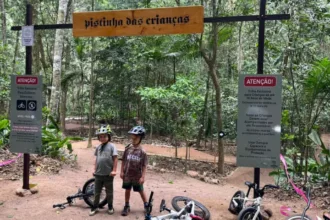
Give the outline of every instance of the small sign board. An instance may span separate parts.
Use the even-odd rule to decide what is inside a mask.
[[[22,26],[22,46],[33,46],[34,42],[34,26]]]
[[[41,133],[42,125],[42,76],[23,76],[11,75],[11,94],[10,117],[11,122],[10,145],[10,152],[24,153],[39,154],[41,149],[42,143],[42,131]]]
[[[266,168],[278,168],[280,164],[279,155],[280,157],[281,133],[281,109],[282,103],[281,99],[282,87],[282,80],[281,75],[240,75],[239,82],[238,109],[237,147],[237,165],[245,167]]]
[[[73,37],[86,37],[109,36],[139,36],[154,35],[177,34],[181,34],[202,33],[204,28],[204,8],[201,6],[192,6],[190,7],[183,7],[163,8],[147,9],[125,10],[102,11],[92,12],[79,12],[73,13]]]

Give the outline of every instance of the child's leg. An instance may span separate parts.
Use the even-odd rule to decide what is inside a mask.
[[[127,216],[130,211],[130,207],[129,203],[130,197],[131,192],[132,184],[131,182],[126,180],[126,182],[124,179],[123,183],[122,188],[125,189],[125,203],[124,208],[121,214],[123,216]]]
[[[100,177],[95,176],[94,195],[94,204],[93,208],[95,209],[98,208],[100,199],[100,195],[102,190],[103,184],[103,179],[104,178]]]
[[[105,185],[107,201],[109,210],[111,210],[113,207],[113,183],[114,177],[110,176],[107,176],[105,182],[104,180],[104,185]]]
[[[133,184],[133,189],[135,192],[139,192],[140,195],[144,203],[148,202],[147,201],[146,194],[145,195],[143,184],[141,184],[137,181],[136,180]]]
[[[144,190],[140,191],[139,192],[139,193],[145,205],[146,202],[147,203],[146,195],[144,191]]]
[[[130,197],[131,191],[130,189],[126,189],[125,192],[125,204],[129,204]]]
[[[139,193],[141,197],[142,201],[143,199],[144,209],[145,213],[148,213],[148,206],[149,208],[148,204],[149,205],[147,201],[146,195],[144,190],[140,191],[139,192]]]

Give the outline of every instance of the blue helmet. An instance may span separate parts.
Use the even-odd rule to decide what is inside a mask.
[[[143,137],[145,136],[146,131],[144,127],[142,126],[136,126],[132,128],[128,133],[128,134],[132,134],[137,135]]]

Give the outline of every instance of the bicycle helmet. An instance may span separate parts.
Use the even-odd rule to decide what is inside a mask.
[[[112,132],[112,129],[111,131],[110,125],[101,125],[101,126],[98,130],[97,128],[96,135],[105,134],[109,134],[109,136]]]
[[[145,135],[146,131],[144,127],[142,126],[136,126],[132,128],[128,133],[128,134],[132,134],[140,136],[143,138]]]

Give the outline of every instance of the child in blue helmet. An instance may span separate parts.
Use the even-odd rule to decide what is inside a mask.
[[[140,144],[145,135],[145,129],[141,126],[134,126],[128,133],[131,139],[131,143],[125,150],[122,161],[120,177],[123,179],[123,183],[122,188],[125,189],[125,204],[124,208],[122,212],[122,216],[127,216],[130,211],[130,205],[129,203],[131,191],[132,187],[134,191],[139,193],[144,203],[145,212],[148,206],[146,195],[144,191],[143,185],[145,181],[146,168],[148,163],[147,154],[142,148]]]
[[[98,210],[99,203],[100,199],[100,196],[103,186],[105,187],[108,206],[108,214],[114,214],[113,201],[113,181],[116,174],[117,166],[117,161],[118,161],[117,157],[118,153],[116,148],[114,144],[110,143],[111,139],[111,129],[109,125],[108,126],[102,125],[96,132],[98,139],[101,143],[96,149],[94,154],[96,157],[93,175],[95,176],[94,202],[94,204],[89,214],[91,216],[95,215]]]

